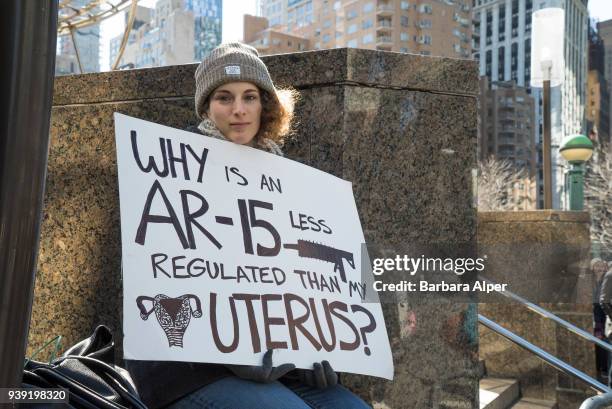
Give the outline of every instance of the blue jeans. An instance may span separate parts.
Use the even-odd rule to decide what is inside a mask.
[[[167,407],[169,409],[285,409],[372,409],[365,402],[344,387],[340,385],[321,390],[298,383],[285,385],[277,381],[272,383],[264,384],[241,379],[236,377],[227,377],[205,386]]]

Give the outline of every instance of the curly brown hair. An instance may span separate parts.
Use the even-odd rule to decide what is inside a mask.
[[[296,90],[289,88],[278,89],[275,96],[264,90],[260,90],[262,101],[261,126],[255,137],[258,144],[264,139],[269,139],[280,145],[284,143],[285,139],[293,133],[294,129],[293,127],[294,111],[295,104],[299,97],[299,93]]]

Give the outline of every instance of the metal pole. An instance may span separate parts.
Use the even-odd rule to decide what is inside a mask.
[[[78,46],[75,38],[74,31],[75,31],[74,27],[71,27],[70,30],[71,39],[75,52],[75,54],[77,61],[79,69],[79,73],[82,74],[84,73],[80,57]]]
[[[582,164],[572,163],[571,168],[568,174],[569,181],[568,185],[569,191],[569,210],[583,211],[584,202],[584,174]]]
[[[550,80],[543,80],[543,144],[542,148],[543,162],[543,177],[544,199],[544,209],[552,209],[552,186],[551,163],[551,127],[550,86]]]
[[[19,385],[21,381],[31,310],[46,171],[56,47],[57,13],[57,0],[6,0],[3,4],[0,16],[0,50],[2,64],[0,64],[0,115],[0,360],[0,387],[13,387]]]

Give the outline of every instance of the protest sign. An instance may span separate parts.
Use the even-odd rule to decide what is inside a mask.
[[[182,361],[258,365],[265,350],[274,349],[274,365],[290,362],[301,368],[312,368],[313,362],[328,359],[336,371],[365,374],[391,379],[393,375],[392,357],[380,303],[361,303],[369,288],[362,282],[360,250],[364,239],[350,183],[305,165],[255,149],[163,126],[116,113],[115,126],[120,199],[123,283],[124,355],[126,359]]]

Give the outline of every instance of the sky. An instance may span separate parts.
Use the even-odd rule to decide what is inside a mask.
[[[256,0],[223,0],[222,37],[223,42],[238,40],[242,40],[243,22],[243,14],[256,14]],[[124,27],[124,21],[123,12],[102,22],[101,31],[101,70],[105,71],[109,70],[109,45],[110,39],[123,33]],[[590,16],[596,20],[603,21],[612,19],[612,0],[589,0],[589,10]],[[139,5],[153,8],[155,4],[156,0],[140,0]]]
[[[602,21],[612,19],[612,0],[589,0],[588,5],[590,15],[597,20]]]

